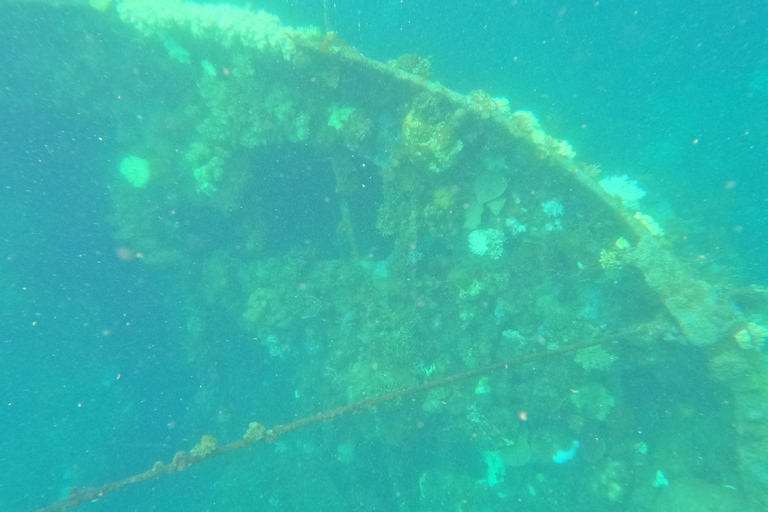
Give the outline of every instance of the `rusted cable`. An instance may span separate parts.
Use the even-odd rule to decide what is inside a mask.
[[[261,424],[254,422],[250,424],[247,432],[242,439],[220,446],[211,446],[207,449],[194,449],[190,452],[178,451],[169,465],[159,461],[150,470],[119,481],[111,482],[98,487],[80,488],[73,488],[68,498],[57,501],[33,512],[62,512],[78,508],[81,504],[91,501],[98,501],[106,495],[129,486],[181,471],[210,459],[245,448],[261,441],[272,443],[289,432],[302,429],[314,424],[330,421],[338,417],[358,413],[380,404],[400,399],[483,375],[520,366],[525,364],[584,349],[648,330],[646,326],[636,328],[598,337],[589,341],[566,345],[553,350],[548,350],[530,354],[511,360],[428,381],[420,385],[338,407],[265,430]]]

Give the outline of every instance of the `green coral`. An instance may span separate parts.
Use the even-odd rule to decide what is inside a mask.
[[[615,406],[615,400],[601,384],[594,383],[590,383],[580,387],[570,395],[572,403],[583,413],[600,421],[605,421],[612,408]]]
[[[120,166],[120,172],[134,187],[139,188],[145,187],[149,180],[150,176],[150,170],[148,161],[137,156],[132,155],[122,159]]]
[[[350,118],[355,111],[354,107],[344,107],[332,106],[331,113],[327,125],[339,131],[342,131]]]
[[[217,185],[224,175],[224,160],[217,156],[210,159],[205,165],[198,167],[193,170],[193,174],[198,186],[199,190],[205,194],[210,195],[216,192],[218,188]]]

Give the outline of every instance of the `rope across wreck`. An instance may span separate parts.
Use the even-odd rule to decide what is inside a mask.
[[[652,326],[643,325],[632,329],[616,333],[602,335],[586,341],[562,346],[553,350],[546,350],[525,355],[515,359],[425,382],[420,385],[338,407],[268,429],[257,422],[251,422],[243,438],[218,447],[212,436],[204,436],[202,442],[190,451],[178,451],[170,463],[156,462],[151,469],[124,479],[108,483],[95,487],[72,489],[68,497],[36,510],[33,512],[63,512],[77,508],[84,503],[98,501],[116,491],[151,480],[183,471],[212,459],[240,451],[260,442],[273,443],[286,434],[321,423],[329,422],[337,418],[362,412],[382,404],[421,394],[430,390],[444,387],[476,377],[513,369],[528,364],[575,352],[609,342],[616,342],[636,336],[653,337]]]

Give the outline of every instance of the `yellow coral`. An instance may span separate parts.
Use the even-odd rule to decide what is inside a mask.
[[[576,153],[574,152],[572,147],[566,140],[562,140],[558,145],[558,153],[559,155],[571,158],[571,157],[575,157]]]
[[[760,325],[750,322],[742,329],[734,335],[734,339],[742,349],[750,349],[759,350],[763,345],[766,339],[768,339],[768,329]]]
[[[663,228],[652,217],[639,211],[635,213],[634,218],[640,221],[648,230],[652,235],[657,236],[663,236],[665,233]]]
[[[251,422],[247,431],[243,438],[250,441],[255,442],[261,440],[264,436],[265,431],[265,427],[261,424],[257,422]]]
[[[622,250],[630,248],[630,244],[625,238],[621,237],[620,238],[616,240],[615,244],[614,244],[617,249]]]
[[[615,251],[609,251],[605,249],[601,249],[599,262],[601,266],[604,270],[621,269],[622,265],[618,259],[617,259]]]
[[[201,440],[189,453],[194,456],[204,457],[214,452],[217,448],[217,441],[214,436],[208,435],[203,435]]]
[[[454,135],[454,128],[450,122],[442,121],[433,125],[419,117],[415,111],[410,111],[403,120],[402,131],[406,154],[412,161],[423,162],[432,172],[439,172],[452,166],[463,147],[463,142]]]
[[[435,207],[440,210],[447,210],[451,208],[455,202],[455,198],[457,190],[457,187],[441,187],[434,191],[433,199]]]
[[[90,0],[89,3],[90,6],[102,12],[106,12],[110,8],[112,4],[112,0]]]
[[[495,98],[490,96],[487,92],[480,90],[470,91],[470,97],[472,101],[472,107],[477,115],[484,119],[489,119],[493,114],[498,112],[508,114],[510,110],[508,98]]]

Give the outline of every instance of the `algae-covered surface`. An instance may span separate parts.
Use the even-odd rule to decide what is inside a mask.
[[[247,511],[397,510],[402,511],[750,511],[768,508],[768,302],[764,203],[768,92],[764,11],[748,1],[733,11],[707,1],[697,10],[647,0],[629,8],[578,3],[440,2],[201,4],[172,0],[7,1],[0,19],[0,342],[0,509],[23,512],[61,501],[61,511],[89,489],[150,470],[176,474],[133,485],[81,506],[84,510]],[[396,399],[277,435],[268,428],[393,392]],[[535,353],[538,362],[485,374],[480,369]],[[472,377],[404,396],[406,390],[475,370]],[[557,349],[593,340],[602,343],[570,354]],[[228,444],[242,439],[254,445],[223,454]]]

